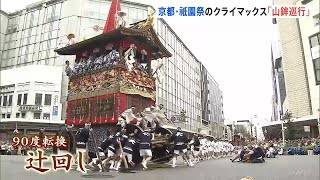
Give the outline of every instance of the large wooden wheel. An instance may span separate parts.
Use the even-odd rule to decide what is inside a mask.
[[[153,155],[151,161],[154,163],[166,163],[170,161],[173,157],[173,145],[168,142],[168,138],[171,136],[172,132],[168,129],[159,127],[155,131],[155,136],[153,141],[152,142],[152,153]],[[133,151],[133,162],[137,164],[137,163],[141,163],[142,159],[140,156],[139,150],[139,146],[140,145],[136,144]],[[133,133],[137,128],[139,132],[143,131],[141,127],[131,124],[127,124],[126,127],[126,133],[128,134]]]

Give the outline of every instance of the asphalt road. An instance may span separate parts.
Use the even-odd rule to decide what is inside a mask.
[[[261,164],[231,163],[227,158],[202,162],[197,164],[193,167],[189,167],[182,165],[176,168],[159,168],[143,171],[137,171],[133,173],[121,173],[117,172],[99,173],[83,175],[80,173],[75,171],[71,171],[68,173],[62,171],[52,172],[54,171],[49,172],[44,175],[39,174],[33,171],[27,171],[23,168],[28,164],[25,161],[26,157],[18,156],[0,156],[0,164],[1,180],[60,180],[99,179],[126,180],[169,180],[171,179],[184,180],[239,180],[246,176],[250,176],[257,180],[319,180],[320,178],[319,171],[320,173],[320,156],[283,156],[272,159],[267,159],[266,163]],[[50,164],[46,164],[45,166],[50,166]]]

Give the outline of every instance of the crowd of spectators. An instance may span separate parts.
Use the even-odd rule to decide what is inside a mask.
[[[276,139],[272,140],[264,141],[264,145],[267,152],[268,152],[269,149],[271,149],[271,154],[274,150],[277,154],[289,153],[287,154],[298,154],[302,155],[307,154],[318,154],[318,153],[320,146],[320,138],[300,138],[302,139],[289,140],[285,140],[284,145],[282,139]],[[311,152],[309,151],[313,151],[313,153]]]
[[[14,154],[14,150],[15,150],[11,143],[8,141],[0,141],[0,154],[3,155],[12,155]]]
[[[277,139],[263,141],[267,144],[273,144],[275,146],[281,146],[283,148],[290,147],[309,147],[320,146],[320,138],[300,138],[302,139],[289,140],[285,140],[285,146],[283,147],[283,140],[281,139]]]

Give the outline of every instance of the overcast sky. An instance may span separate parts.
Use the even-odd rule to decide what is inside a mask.
[[[248,119],[256,114],[261,118],[270,119],[271,115],[272,86],[271,77],[271,61],[270,44],[273,33],[272,28],[271,18],[260,16],[253,17],[241,16],[222,16],[220,11],[220,16],[202,17],[182,17],[178,16],[172,17],[163,17],[188,47],[195,55],[206,67],[210,73],[218,83],[224,95],[224,104],[225,118],[236,119]],[[182,6],[186,7],[191,6],[199,7],[199,6],[215,8],[229,7],[227,9],[238,8],[253,9],[254,7],[263,8],[271,5],[272,0],[186,0],[130,0],[142,3],[150,4],[157,9],[162,6],[166,7],[171,6],[178,8]],[[22,9],[27,5],[39,1],[37,0],[1,0],[1,9],[7,12]]]

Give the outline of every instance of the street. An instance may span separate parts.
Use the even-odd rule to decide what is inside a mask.
[[[182,165],[174,169],[169,167],[167,168],[159,168],[142,171],[136,171],[132,173],[107,172],[83,175],[79,172],[71,171],[68,174],[62,171],[54,172],[49,172],[44,175],[42,175],[32,171],[27,171],[23,168],[28,164],[23,160],[27,157],[17,156],[1,156],[1,180],[15,180],[19,179],[24,180],[32,180],[36,179],[41,180],[49,180],[66,179],[70,180],[87,179],[95,179],[108,178],[116,180],[132,179],[133,180],[140,179],[145,180],[149,179],[158,180],[179,179],[186,180],[239,180],[244,177],[248,176],[252,177],[256,180],[319,180],[319,170],[320,156],[281,156],[274,159],[267,159],[266,163],[260,164],[232,163],[230,162],[229,158],[225,158],[216,160],[211,160],[199,163],[193,167],[189,167]],[[45,164],[44,167],[50,167],[50,164]]]

